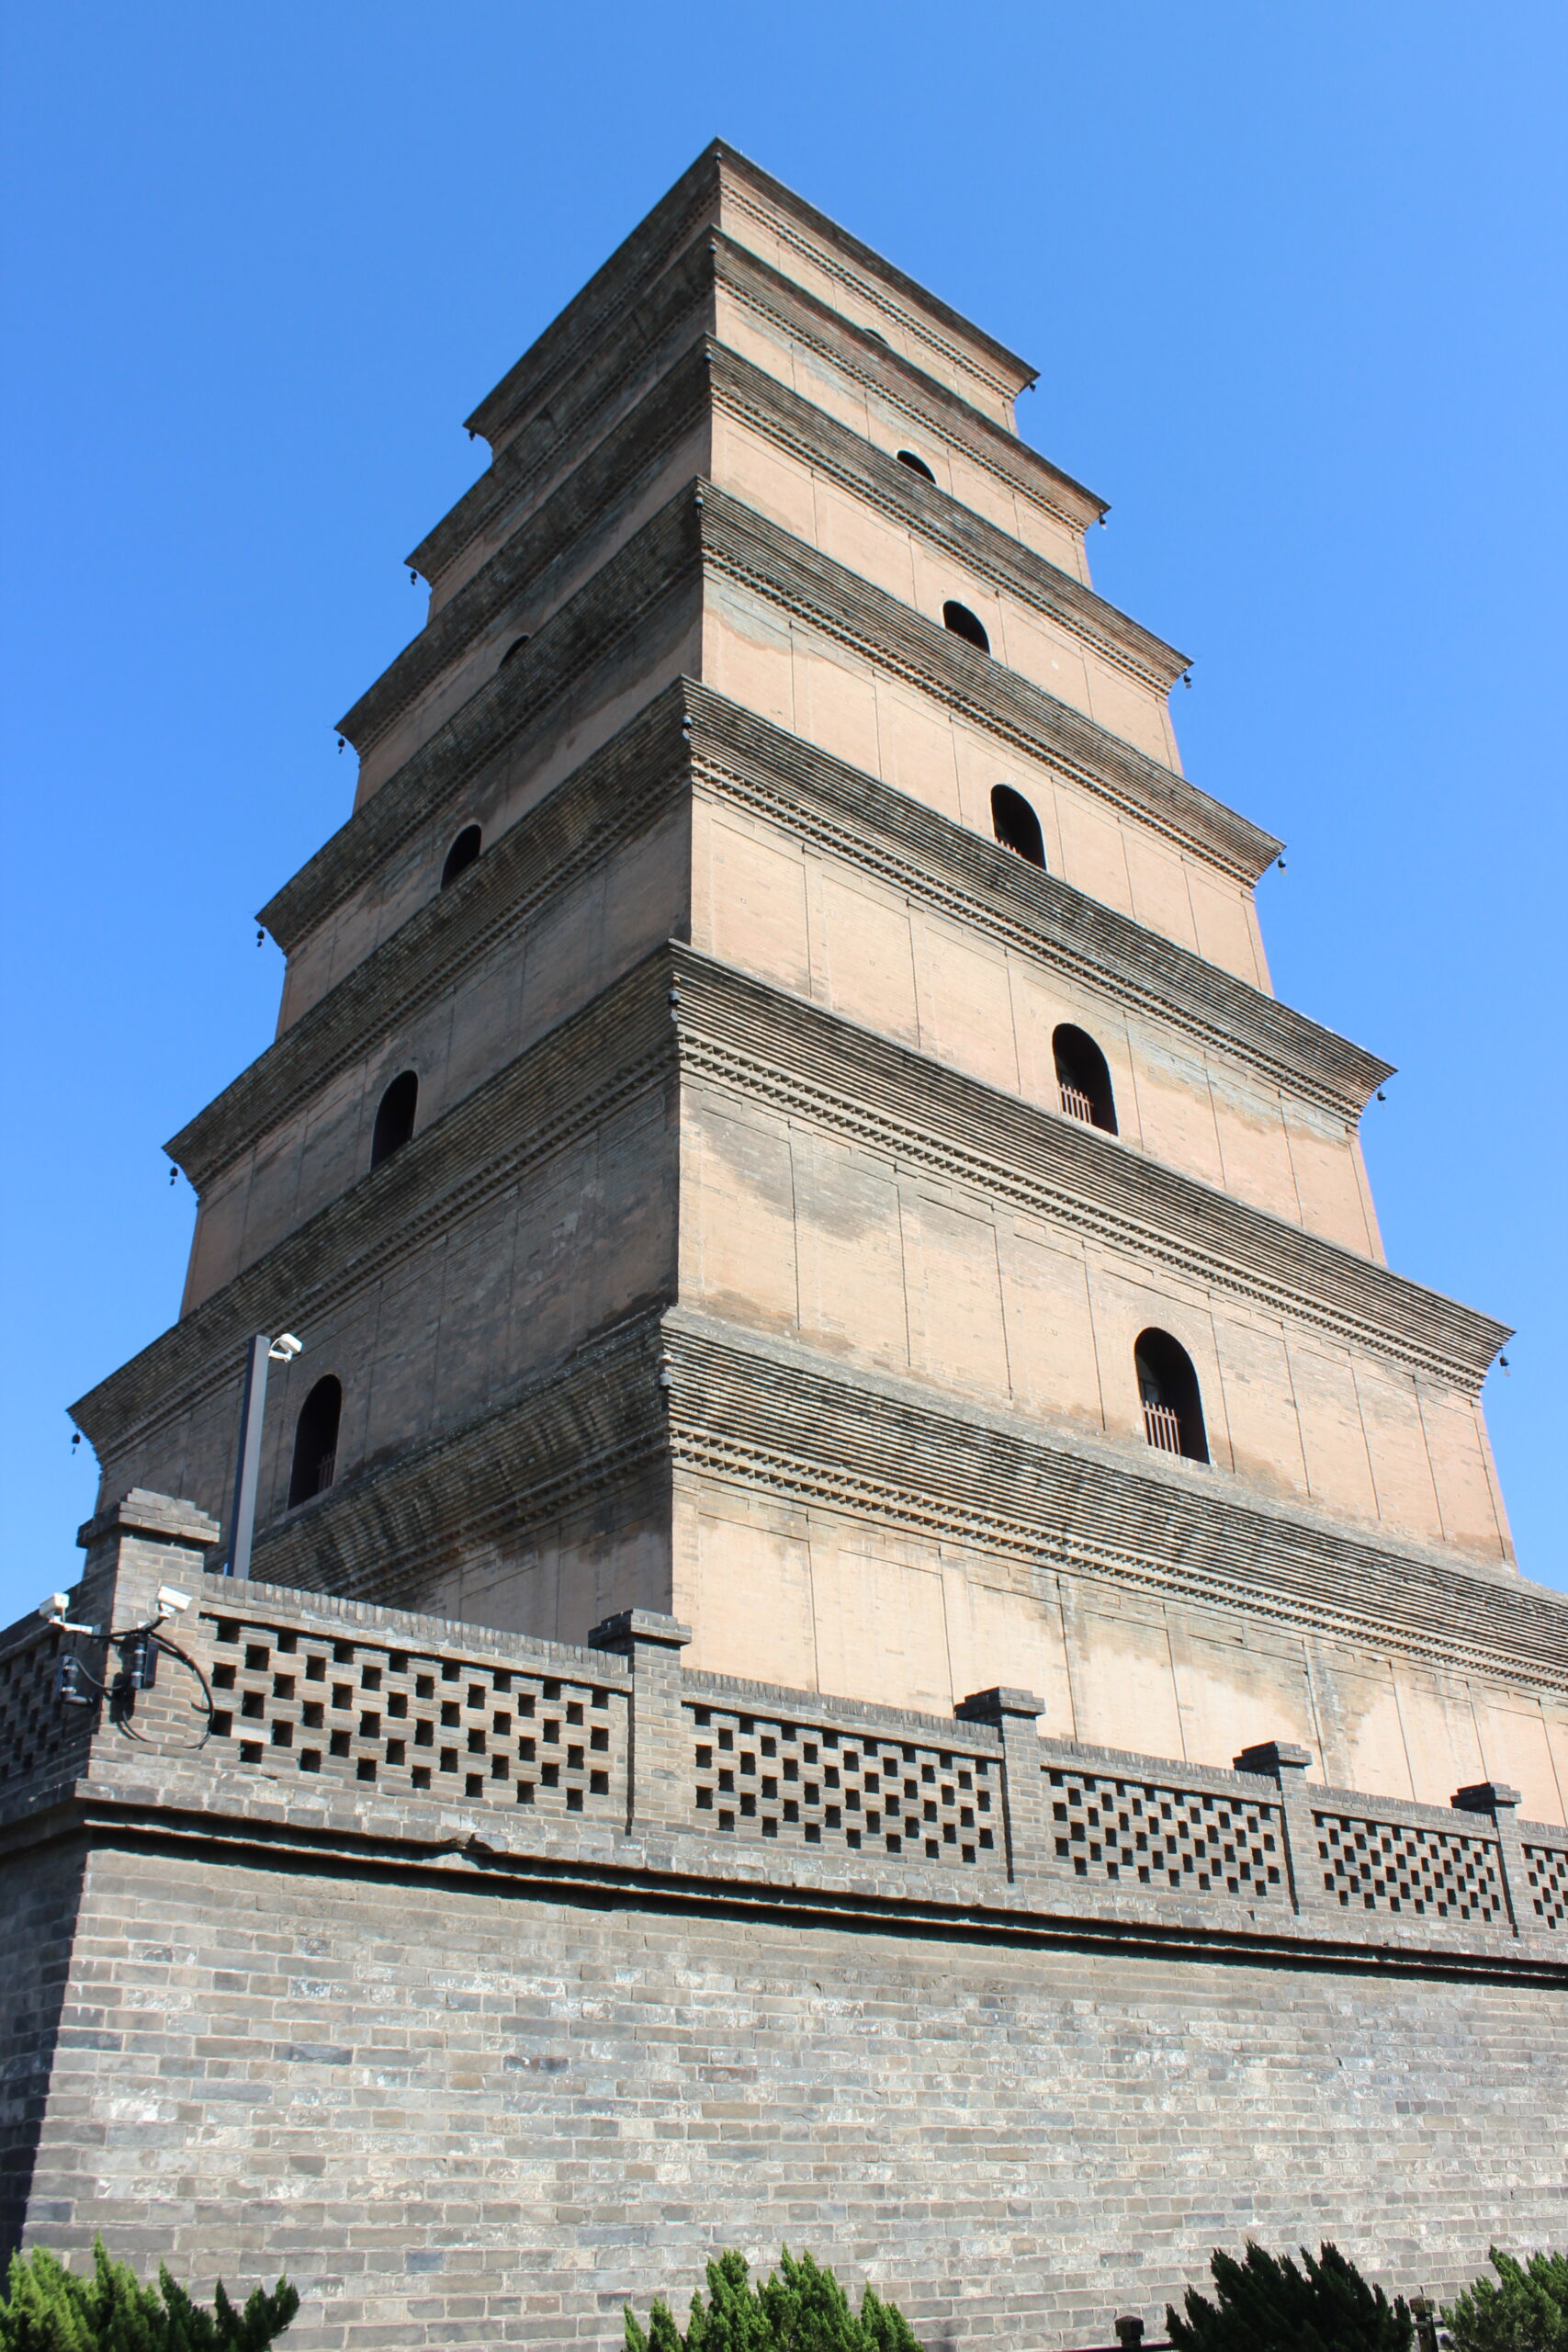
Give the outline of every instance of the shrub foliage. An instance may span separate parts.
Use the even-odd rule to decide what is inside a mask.
[[[1175,2352],[1407,2352],[1414,2343],[1414,2322],[1403,2298],[1391,2305],[1382,2290],[1371,2286],[1332,2243],[1324,2242],[1316,2260],[1303,2247],[1301,2267],[1289,2256],[1276,2256],[1249,2243],[1240,2262],[1216,2248],[1210,2262],[1218,2298],[1213,2301],[1191,2287],[1185,2291],[1185,2315],[1168,2306],[1168,2329]]]
[[[85,2276],[74,2273],[56,2256],[41,2246],[11,2257],[6,2302],[0,2310],[0,2352],[262,2352],[287,2330],[299,2307],[299,2292],[282,2278],[270,2294],[258,2288],[237,2312],[219,2281],[212,2312],[196,2304],[161,2263],[158,2292],[140,2282],[129,2265],[110,2260],[100,2238],[95,2241],[93,2272]]]
[[[831,2269],[818,2266],[808,2253],[794,2258],[785,2247],[777,2271],[757,2287],[750,2282],[747,2262],[739,2252],[727,2251],[706,2264],[707,2302],[694,2291],[685,2334],[681,2333],[666,2302],[655,2300],[646,2335],[628,2306],[626,2311],[626,2352],[919,2352],[918,2341],[901,2312],[867,2286],[857,2315]]]
[[[1568,2352],[1568,2256],[1559,2253],[1531,2255],[1524,2264],[1493,2245],[1488,2256],[1498,2275],[1498,2283],[1482,2277],[1441,2313],[1455,2352]]]

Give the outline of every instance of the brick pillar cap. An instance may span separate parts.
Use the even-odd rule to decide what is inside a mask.
[[[222,1541],[221,1525],[188,1499],[177,1499],[137,1487],[85,1523],[78,1531],[77,1544],[85,1549],[114,1531],[145,1533],[196,1548],[211,1548]]]
[[[1233,1759],[1233,1770],[1278,1778],[1281,1770],[1298,1770],[1306,1769],[1313,1761],[1311,1751],[1304,1747],[1288,1742],[1269,1741],[1249,1746]]]
[[[954,1711],[959,1719],[995,1724],[1006,1717],[1038,1719],[1046,1713],[1044,1701],[1033,1692],[1017,1688],[998,1686],[967,1695]]]
[[[1485,1781],[1461,1788],[1455,1792],[1451,1801],[1453,1809],[1483,1813],[1517,1806],[1522,1801],[1522,1791],[1508,1784],[1496,1781]]]
[[[629,1652],[639,1645],[677,1650],[690,1644],[694,1637],[692,1628],[671,1616],[634,1607],[611,1615],[591,1631],[587,1645],[599,1650]]]

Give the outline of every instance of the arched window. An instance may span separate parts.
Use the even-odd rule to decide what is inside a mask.
[[[897,453],[898,462],[927,481],[934,483],[936,478],[931,468],[919,456],[909,450],[901,450]]]
[[[513,640],[506,650],[498,667],[504,667],[530,642],[530,633],[524,633]]]
[[[1134,1344],[1134,1361],[1147,1442],[1156,1449],[1206,1464],[1210,1461],[1198,1380],[1191,1360],[1178,1341],[1168,1334],[1152,1328],[1144,1331]]]
[[[374,1170],[403,1146],[413,1133],[418,1096],[418,1078],[412,1071],[405,1071],[393,1080],[383,1095],[378,1109],[373,1132],[370,1165]]]
[[[1072,1024],[1057,1026],[1053,1035],[1053,1050],[1063,1110],[1086,1124],[1093,1125],[1112,1136],[1119,1133],[1110,1070],[1102,1052],[1088,1034]]]
[[[479,855],[482,846],[482,832],[479,825],[469,825],[461,831],[449,848],[443,867],[440,887],[444,889],[459,876]]]
[[[292,1509],[328,1488],[333,1483],[343,1397],[342,1385],[336,1377],[329,1374],[316,1383],[305,1399],[297,1424],[288,1508]]]
[[[944,624],[948,629],[982,652],[989,653],[990,648],[987,633],[979,619],[968,607],[954,600],[947,600],[942,608]]]
[[[994,834],[998,842],[1043,869],[1046,865],[1041,827],[1035,811],[1025,797],[1009,786],[998,784],[992,788],[991,804]]]

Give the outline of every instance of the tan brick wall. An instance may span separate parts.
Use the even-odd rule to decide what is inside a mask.
[[[1312,1753],[1312,1779],[1444,1806],[1458,1789],[1489,1778],[1521,1787],[1525,1815],[1551,1822],[1568,1821],[1568,1708],[1557,1698],[1455,1671],[1439,1672],[1391,1647],[1382,1655],[1250,1617],[1129,1591],[1106,1580],[784,1502],[744,1485],[685,1479],[677,1490],[672,1610],[696,1628],[691,1667],[757,1679],[776,1676],[837,1695],[854,1693],[886,1704],[946,1713],[969,1691],[1011,1681],[1044,1697],[1042,1734],[1114,1747],[1134,1746],[1222,1768],[1258,1740],[1292,1739]]]

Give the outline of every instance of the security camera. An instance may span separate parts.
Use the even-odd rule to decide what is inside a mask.
[[[159,1587],[156,1598],[160,1611],[166,1614],[172,1612],[183,1612],[189,1608],[191,1596],[167,1585]]]
[[[303,1351],[304,1342],[293,1333],[285,1332],[274,1340],[268,1351],[269,1359],[288,1364],[295,1356]]]
[[[99,1629],[91,1625],[73,1623],[66,1616],[70,1596],[64,1592],[51,1593],[38,1608],[37,1616],[63,1633],[75,1634],[96,1637]]]

